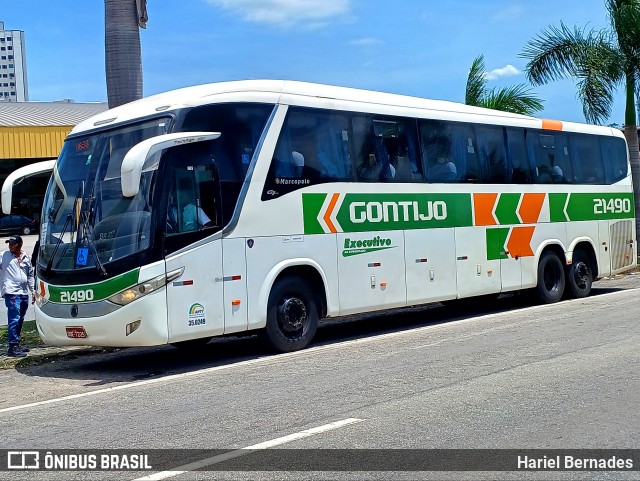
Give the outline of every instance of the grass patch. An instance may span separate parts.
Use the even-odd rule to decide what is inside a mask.
[[[36,347],[44,345],[38,333],[35,320],[30,321],[25,321],[23,324],[21,334],[21,343],[30,347],[32,346]],[[0,326],[0,347],[7,349],[8,345],[8,326]]]

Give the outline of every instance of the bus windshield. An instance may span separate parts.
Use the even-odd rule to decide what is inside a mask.
[[[150,203],[151,187],[155,180],[155,169],[150,169],[142,175],[139,193],[135,197],[127,198],[122,195],[120,174],[122,161],[129,149],[143,140],[167,133],[170,125],[169,118],[162,118],[83,137],[75,137],[66,141],[58,159],[44,200],[39,261],[41,266],[63,271],[89,267],[98,267],[148,248],[150,243]]]

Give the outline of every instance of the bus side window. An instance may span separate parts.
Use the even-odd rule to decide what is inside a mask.
[[[598,139],[597,137],[571,133],[573,134],[569,134],[569,146],[574,172],[574,182],[580,184],[600,184],[604,183],[605,174]]]
[[[505,183],[507,180],[507,163],[505,147],[505,136],[503,127],[491,126],[476,126],[475,131],[481,170],[488,173],[487,177],[488,183]]]
[[[397,133],[398,127],[396,122],[383,120],[375,120],[369,117],[365,122],[366,133],[361,141],[362,143],[357,163],[357,177],[360,182],[393,182],[396,175],[396,167],[395,167],[387,145],[387,140],[397,138]]]
[[[550,184],[571,183],[572,179],[572,170],[569,157],[566,135],[560,132],[551,133],[547,131],[531,131],[527,136],[527,145],[535,160],[536,174],[535,183]]]
[[[442,121],[421,120],[419,123],[420,138],[424,160],[426,167],[426,182],[457,182],[459,178],[457,165],[453,162],[452,151],[452,142],[448,124]]]
[[[627,148],[624,140],[620,138],[610,138],[600,137],[600,148],[604,163],[606,183],[613,184],[623,179],[628,176]]]
[[[513,183],[524,184],[531,183],[531,166],[527,152],[525,140],[525,131],[521,128],[506,128],[507,138],[508,174],[508,182]]]
[[[458,169],[458,177],[461,182],[480,183],[483,179],[482,168],[478,158],[477,148],[474,144],[473,140],[474,138],[473,131],[470,125],[461,123],[455,124],[452,123],[450,128],[451,134],[451,143],[452,150],[451,154]]]
[[[316,109],[290,108],[278,140],[262,194],[262,200],[270,200],[310,185],[327,182],[353,181],[351,159],[351,137],[348,114],[328,112]]]

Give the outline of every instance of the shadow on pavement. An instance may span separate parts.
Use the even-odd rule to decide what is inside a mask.
[[[14,368],[23,375],[41,377],[90,381],[85,386],[104,386],[114,383],[131,382],[215,367],[228,365],[272,355],[259,342],[256,336],[216,338],[204,346],[177,349],[171,346],[164,346],[145,348],[105,349],[96,348],[78,349],[68,352],[62,357],[52,357],[40,365],[32,365],[34,360],[27,358],[18,362]],[[442,324],[483,315],[513,311],[533,304],[529,294],[507,295],[490,301],[476,299],[472,302],[453,302],[446,305],[436,304],[354,316],[333,320],[326,320],[321,323],[312,346],[319,346],[357,339],[363,339],[388,333],[400,332],[425,326]],[[616,287],[593,288],[592,297],[625,289]]]

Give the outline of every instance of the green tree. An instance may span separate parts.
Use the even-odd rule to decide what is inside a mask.
[[[588,31],[578,26],[571,29],[561,22],[560,27],[548,27],[526,44],[521,56],[529,60],[525,70],[532,85],[539,85],[564,78],[577,79],[577,95],[583,106],[583,112],[587,122],[601,124],[610,116],[614,95],[617,88],[624,87],[626,96],[624,132],[628,145],[633,179],[636,213],[636,230],[640,232],[639,218],[640,194],[640,158],[635,106],[640,76],[640,0],[605,0],[610,28],[601,30],[592,29]]]
[[[147,19],[146,8],[146,0],[105,0],[105,50],[107,94],[109,109],[114,107],[142,98],[142,61],[139,28],[145,28]]]
[[[468,77],[466,88],[465,104],[469,105],[527,115],[531,115],[543,109],[542,101],[533,94],[525,85],[519,84],[514,86],[498,89],[495,88],[490,90],[486,87],[487,83],[485,67],[484,56],[480,54],[473,62]]]

